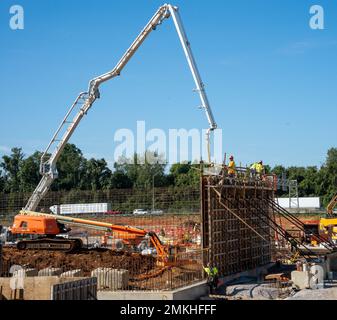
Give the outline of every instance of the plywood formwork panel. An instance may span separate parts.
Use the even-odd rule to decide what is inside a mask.
[[[201,183],[201,212],[203,241],[202,242],[203,248],[208,250],[208,255],[207,260],[213,266],[217,266],[220,275],[224,276],[239,272],[245,271],[271,262],[271,249],[272,233],[266,215],[272,219],[272,213],[264,198],[273,198],[273,189],[267,187],[261,183],[257,183],[248,185],[242,184],[236,184],[235,181],[230,184],[219,184],[215,177],[203,176]]]

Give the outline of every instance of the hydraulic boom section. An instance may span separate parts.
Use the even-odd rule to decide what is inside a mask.
[[[328,205],[327,208],[327,212],[328,216],[334,216],[334,215],[333,211],[337,204],[337,193],[331,200]]]
[[[119,76],[126,65],[140,46],[152,31],[166,19],[172,16],[174,24],[176,29],[195,83],[197,91],[201,100],[201,107],[205,110],[209,126],[207,133],[208,155],[208,161],[211,162],[210,149],[210,132],[217,128],[208,100],[203,82],[202,81],[188,40],[178,11],[178,8],[170,4],[166,4],[160,7],[124,54],[117,64],[112,70],[89,81],[88,91],[80,93],[70,108],[41,157],[40,172],[43,176],[41,180],[28,201],[24,209],[28,211],[35,211],[40,201],[45,195],[49,189],[54,179],[58,176],[56,164],[66,144],[79,124],[84,115],[86,115],[93,104],[100,96],[99,88],[101,84],[115,77]],[[71,120],[71,115],[75,113],[75,116]],[[50,152],[53,146],[54,150]]]

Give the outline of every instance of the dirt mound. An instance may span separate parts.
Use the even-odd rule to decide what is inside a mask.
[[[59,267],[64,269],[65,271],[73,269],[82,269],[86,276],[93,270],[100,267],[126,269],[130,271],[130,276],[133,276],[146,273],[155,268],[156,261],[154,257],[141,255],[137,253],[119,252],[106,249],[84,250],[77,253],[66,253],[58,251],[51,251],[43,250],[39,251],[35,250],[29,250],[21,251],[14,248],[4,248],[3,249],[3,261],[11,265],[16,264],[23,266],[41,269],[48,267]]]

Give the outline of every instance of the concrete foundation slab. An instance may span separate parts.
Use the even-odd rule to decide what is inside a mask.
[[[158,292],[150,291],[98,291],[97,296],[98,300],[197,300],[201,297],[209,294],[209,289],[206,283],[206,281],[202,281],[195,284],[191,285],[178,289],[170,291],[156,291]]]

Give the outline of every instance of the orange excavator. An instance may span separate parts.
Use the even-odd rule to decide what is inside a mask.
[[[168,261],[170,256],[174,253],[174,247],[163,245],[156,233],[131,226],[111,224],[111,223],[57,215],[22,210],[19,215],[15,216],[13,225],[10,229],[11,233],[31,238],[29,239],[24,239],[17,242],[17,248],[21,250],[31,249],[42,250],[60,250],[68,252],[73,252],[79,250],[82,246],[82,240],[78,238],[67,238],[68,234],[71,229],[64,224],[73,225],[80,227],[89,228],[102,231],[108,234],[112,234],[114,238],[119,239],[119,246],[115,249],[124,249],[129,246],[134,250],[138,250],[150,248],[155,249],[156,254],[162,261]]]

